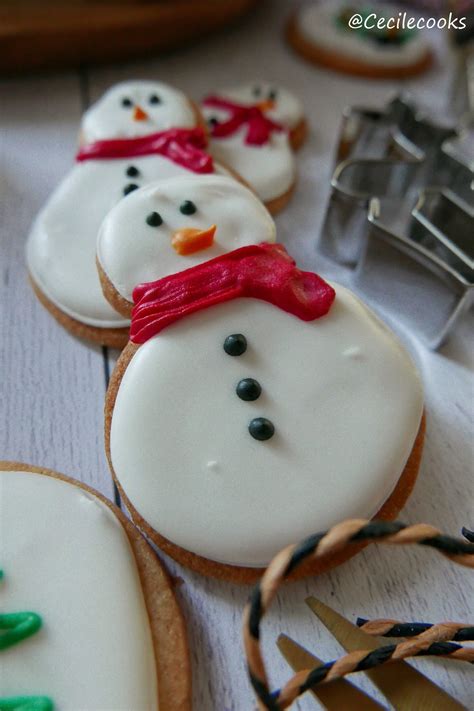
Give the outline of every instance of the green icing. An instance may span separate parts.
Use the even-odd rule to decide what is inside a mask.
[[[35,613],[31,612],[17,612],[8,614],[0,614],[0,651],[18,643],[36,633],[40,628],[42,624],[41,617]]]
[[[0,698],[0,711],[53,711],[54,706],[52,700],[47,697],[41,696],[15,696],[17,697]]]
[[[40,628],[42,624],[41,617],[35,613],[31,612],[16,612],[18,613],[0,614],[0,651],[5,649],[23,640],[36,633]],[[53,711],[54,705],[52,701],[49,697],[41,696],[17,696],[13,697],[0,697],[0,711]],[[0,569],[0,582],[4,576],[3,570]]]

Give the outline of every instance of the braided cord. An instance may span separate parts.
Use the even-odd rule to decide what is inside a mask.
[[[412,638],[417,636],[430,629],[445,633],[445,641],[465,642],[474,640],[474,626],[463,623],[447,622],[435,624],[434,623],[414,622],[406,623],[391,619],[384,619],[368,620],[364,618],[358,618],[356,624],[365,632],[370,635],[397,638]]]
[[[400,522],[355,519],[345,521],[324,532],[312,535],[300,543],[288,546],[277,554],[254,589],[244,611],[243,637],[250,681],[257,697],[259,709],[270,711],[280,711],[288,706],[300,695],[317,684],[334,680],[352,672],[366,670],[390,661],[397,661],[413,656],[448,656],[453,659],[474,662],[474,649],[467,649],[450,640],[453,630],[451,624],[430,626],[417,634],[416,638],[396,644],[390,644],[371,651],[359,651],[348,654],[339,659],[319,666],[312,670],[304,670],[295,674],[281,690],[272,693],[269,688],[267,674],[260,647],[260,624],[280,586],[291,572],[307,559],[332,555],[353,544],[363,542],[380,542],[392,545],[416,544],[431,547],[454,562],[474,569],[474,543],[445,535],[436,528],[427,524],[406,525]]]

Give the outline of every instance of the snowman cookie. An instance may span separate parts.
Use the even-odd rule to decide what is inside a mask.
[[[231,167],[246,180],[271,212],[276,212],[284,207],[291,195],[296,179],[295,157],[293,151],[301,145],[305,138],[307,129],[302,103],[285,88],[266,82],[256,82],[224,90],[215,95],[208,96],[202,103],[202,112],[208,123],[211,136],[210,151],[216,159]]]
[[[394,517],[408,496],[416,477],[421,452],[423,399],[421,383],[412,361],[390,331],[348,289],[330,286],[315,274],[300,271],[281,245],[265,243],[238,248],[174,274],[135,288],[130,342],[117,363],[106,398],[106,448],[112,472],[134,520],[155,543],[180,562],[206,574],[238,581],[252,581],[282,546],[347,518],[373,516]],[[205,226],[212,220],[217,234],[227,213],[225,194],[208,204]],[[261,230],[259,217],[239,208],[232,216],[234,231]],[[120,229],[132,200],[124,204],[114,227]],[[122,271],[110,278],[124,281],[125,262]],[[172,208],[163,199],[161,210]]]
[[[396,7],[388,5],[366,5],[368,3],[324,0],[323,2],[307,2],[297,9],[290,19],[287,29],[287,37],[294,50],[310,61],[344,73],[380,79],[401,78],[412,76],[423,72],[431,65],[432,57],[429,46],[416,28],[396,27],[401,14]],[[382,19],[381,26],[376,25]]]
[[[184,623],[168,577],[152,550],[122,512],[89,487],[50,471],[12,462],[0,462],[0,499],[3,503],[0,548],[1,571],[0,582],[0,709],[43,711],[76,711],[83,708],[89,711],[186,711],[190,709],[190,671]]]
[[[81,143],[88,143],[110,138],[133,138],[177,127],[189,128],[201,123],[199,111],[193,103],[183,92],[162,82],[137,80],[123,82],[113,86],[84,113],[81,129]]]
[[[202,176],[190,175],[153,183],[133,193],[114,207],[103,222],[97,242],[97,264],[105,296],[116,311],[126,318],[130,318],[133,305],[133,291],[137,285],[171,275],[240,247],[264,241],[271,242],[275,241],[275,225],[267,210],[248,188],[228,177],[215,174]]]
[[[201,126],[190,128],[168,128],[169,116],[159,130],[144,137],[100,140],[83,146],[78,152],[75,166],[60,184],[39,214],[34,224],[27,243],[27,260],[30,277],[37,296],[61,324],[76,335],[108,346],[123,347],[128,339],[129,321],[114,310],[103,296],[95,263],[97,235],[102,221],[112,206],[123,199],[134,190],[154,180],[214,172],[228,174],[227,170],[214,162],[206,151],[207,139]],[[178,107],[173,115],[177,122],[187,123],[187,112],[179,112]],[[175,93],[172,89],[166,103],[169,110]],[[154,127],[159,125],[155,116]]]

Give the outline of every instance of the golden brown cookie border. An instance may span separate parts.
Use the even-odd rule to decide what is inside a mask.
[[[107,346],[112,348],[123,349],[128,341],[129,331],[129,327],[119,328],[103,328],[91,326],[83,323],[67,314],[63,311],[50,300],[35,281],[30,272],[29,274],[29,281],[36,297],[41,304],[65,330],[77,337],[103,346]]]

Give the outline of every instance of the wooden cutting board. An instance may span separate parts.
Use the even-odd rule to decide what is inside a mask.
[[[257,0],[128,0],[122,2],[103,0],[78,0],[63,2],[24,0],[0,0],[0,73],[4,75],[24,73],[34,70],[103,62],[153,54],[183,46],[207,33],[218,30],[239,18],[256,4]]]

